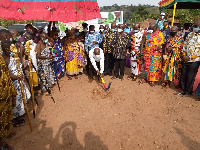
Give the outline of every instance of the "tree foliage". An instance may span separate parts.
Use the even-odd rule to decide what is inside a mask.
[[[119,6],[116,4],[115,4],[111,6],[104,6],[100,8],[100,11],[105,12],[120,11],[124,11],[124,19],[126,19],[128,23],[139,22],[148,19],[158,19],[159,17],[160,12],[158,7],[157,6],[145,5],[141,5],[135,6],[131,4],[132,5],[125,5]],[[178,9],[180,10],[176,10],[176,12],[175,19],[179,21],[182,25],[185,23],[192,23],[199,18],[200,18],[200,10],[196,9]],[[171,19],[173,15],[173,10],[169,9],[171,10],[165,10],[166,16],[168,20],[172,20]]]

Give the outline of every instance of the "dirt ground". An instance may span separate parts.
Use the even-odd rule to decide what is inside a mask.
[[[95,82],[89,84],[87,76],[83,74],[79,79],[70,81],[65,77],[60,80],[61,91],[60,93],[57,86],[54,87],[52,92],[56,103],[53,103],[52,99],[48,96],[38,97],[39,105],[37,108],[37,115],[34,119],[31,110],[31,104],[29,104],[30,114],[33,127],[33,131],[31,134],[28,121],[21,127],[14,128],[15,136],[5,141],[17,150],[136,150],[140,149],[145,150],[196,150],[200,149],[200,102],[195,100],[197,97],[174,96],[176,91],[174,87],[167,89],[162,89],[161,86],[151,87],[147,84],[140,85],[136,82],[128,80],[120,81],[119,79],[113,80],[110,90],[106,92],[103,90],[102,85]],[[104,79],[107,84],[111,81],[111,77],[107,76]],[[130,70],[127,68],[125,78]]]

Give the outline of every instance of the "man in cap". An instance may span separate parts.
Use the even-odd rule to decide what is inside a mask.
[[[158,28],[161,30],[163,30],[164,26],[164,22],[166,21],[165,18],[165,13],[161,13],[159,19],[157,19],[156,23],[158,24]]]

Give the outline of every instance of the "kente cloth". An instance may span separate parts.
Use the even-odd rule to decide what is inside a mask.
[[[168,52],[168,57],[165,63],[163,70],[163,72],[165,75],[164,79],[167,80],[172,81],[176,79],[179,79],[180,75],[181,61],[181,56],[183,44],[183,40],[181,36],[177,36],[173,37],[170,37],[167,42],[166,48],[172,47],[172,50],[169,54]]]
[[[54,75],[53,77],[54,72],[52,68],[52,64],[50,59],[43,59],[39,60],[41,61],[39,65],[39,70],[38,74],[40,74],[41,78],[42,81],[40,81],[40,85],[43,92],[46,92],[47,91],[44,85],[49,85],[47,86],[51,88],[52,86],[53,88],[54,80]],[[51,53],[49,48],[47,44],[46,45],[45,49],[41,51],[41,56],[49,57]]]
[[[13,84],[15,88],[17,91],[16,102],[16,106],[13,111],[14,113],[14,118],[16,118],[25,114],[24,105],[22,97],[22,95],[20,83],[18,80],[13,80]],[[12,57],[10,57],[10,62],[8,66],[10,73],[15,74],[13,75],[18,76],[18,73],[17,64],[14,58]],[[30,99],[31,95],[25,83],[22,81],[23,84],[25,97],[26,101],[29,99]],[[22,69],[21,65],[20,64],[21,69],[21,73],[23,72]]]
[[[157,30],[157,31],[147,35],[146,37],[144,51],[144,56],[143,54],[144,61],[145,79],[148,81],[157,81],[161,80],[162,70],[162,58],[161,60],[162,53],[162,49],[158,51],[157,48],[163,44],[164,38],[161,32]]]
[[[60,40],[59,38],[56,40],[55,40],[52,47],[54,59],[53,64],[55,76],[54,78],[56,81],[57,77],[59,79],[63,74],[64,76],[65,68],[65,63],[63,55],[64,55],[64,50],[63,45]]]
[[[131,37],[132,42],[131,45],[132,48],[131,53],[131,70],[132,74],[137,75],[141,73],[142,71],[142,65],[141,60],[138,55],[140,52],[140,47],[142,39],[144,32],[144,30],[140,31],[136,33],[134,33]]]
[[[21,21],[28,20],[40,20],[51,21],[72,22],[76,22],[82,20],[90,20],[92,19],[101,18],[101,17],[97,0],[1,0],[0,3],[0,18],[10,20],[17,20]]]
[[[13,119],[13,109],[16,105],[15,96],[16,98],[17,92],[15,88],[14,89],[13,83],[11,79],[9,74],[9,70],[2,56],[0,55],[0,91],[0,141],[4,140],[11,132],[13,127],[12,121]]]
[[[83,71],[83,70],[82,66],[81,69],[78,64],[78,57],[81,57],[79,56],[80,52],[80,47],[78,43],[76,42],[72,43],[67,44],[66,51],[65,50],[66,54],[65,53],[66,57],[66,73],[69,75],[78,75],[79,73]]]

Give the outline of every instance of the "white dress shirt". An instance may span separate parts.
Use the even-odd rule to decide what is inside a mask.
[[[104,71],[104,54],[102,49],[100,48],[99,47],[100,51],[100,55],[95,55],[94,53],[94,49],[96,48],[94,48],[90,50],[89,53],[89,57],[92,64],[96,71],[98,70],[100,70],[101,75]],[[98,69],[97,64],[96,66],[96,62],[100,62],[100,69]]]

